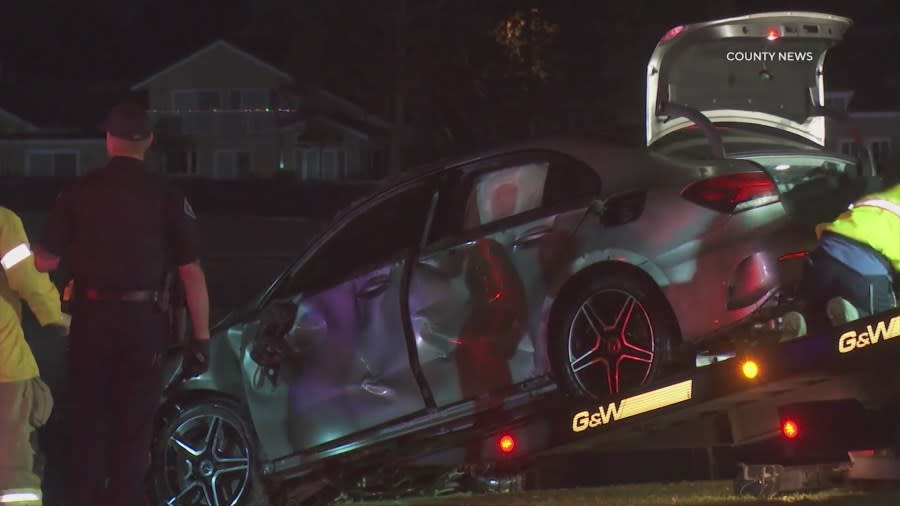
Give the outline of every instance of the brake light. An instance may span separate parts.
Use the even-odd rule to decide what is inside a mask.
[[[805,259],[808,255],[808,251],[795,251],[797,252],[792,252],[781,255],[778,259],[779,262],[783,262],[788,261]]]
[[[687,187],[681,194],[684,198],[699,205],[725,213],[736,213],[778,202],[780,198],[776,185],[768,175],[762,172],[747,172],[714,177],[695,182]]]
[[[499,450],[503,453],[508,454],[514,451],[516,446],[516,440],[512,435],[506,434],[500,437],[498,441],[498,446]]]
[[[796,439],[799,435],[799,426],[796,421],[789,419],[782,422],[782,433],[786,439]]]
[[[660,40],[659,43],[660,44],[667,42],[673,39],[682,33],[685,27],[681,25],[672,28],[666,32]]]

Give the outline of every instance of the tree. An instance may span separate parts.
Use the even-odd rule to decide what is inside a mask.
[[[549,61],[552,56],[547,50],[560,26],[543,17],[539,8],[532,7],[527,9],[518,9],[497,24],[494,28],[493,33],[496,41],[505,49],[509,62],[509,66],[518,76],[545,81],[549,76],[551,63]]]

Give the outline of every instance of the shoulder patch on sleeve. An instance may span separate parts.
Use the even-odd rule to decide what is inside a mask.
[[[196,220],[196,216],[195,213],[187,199],[188,198],[184,198],[184,204],[183,209],[185,214],[191,218]]]

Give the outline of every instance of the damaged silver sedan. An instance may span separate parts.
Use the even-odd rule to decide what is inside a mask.
[[[159,498],[172,504],[236,504],[238,498],[265,493],[260,475],[275,476],[268,483],[322,471],[331,457],[367,453],[365,449],[453,423],[494,429],[501,422],[479,417],[529,396],[546,395],[557,390],[598,398],[635,388],[686,362],[679,350],[741,324],[779,293],[778,257],[791,250],[791,237],[781,237],[787,216],[774,181],[755,163],[738,160],[710,161],[699,167],[640,152],[605,147],[585,138],[540,141],[434,166],[367,199],[342,216],[258,298],[220,323],[212,341],[212,368],[201,376],[170,384],[155,460],[154,489]],[[481,461],[482,451],[460,443],[462,461]]]

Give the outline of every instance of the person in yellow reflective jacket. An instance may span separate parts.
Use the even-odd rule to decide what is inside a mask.
[[[809,254],[809,265],[800,291],[806,305],[804,315],[794,312],[784,316],[784,337],[788,339],[806,334],[808,324],[810,332],[820,332],[828,328],[829,323],[835,326],[896,307],[897,299],[894,290],[895,277],[900,273],[900,184],[895,184],[880,192],[868,195],[856,201],[834,221],[818,225],[816,231],[819,238],[818,247]]]
[[[29,244],[21,219],[9,209],[0,206],[0,305],[0,505],[30,506],[42,504],[41,483],[33,468],[34,449],[31,444],[31,437],[36,429],[46,423],[53,406],[53,401],[49,388],[40,378],[36,360],[25,338],[21,323],[22,301],[26,302],[41,325],[54,327],[62,334],[68,334],[69,317],[61,311],[59,293],[47,274],[36,270]]]

